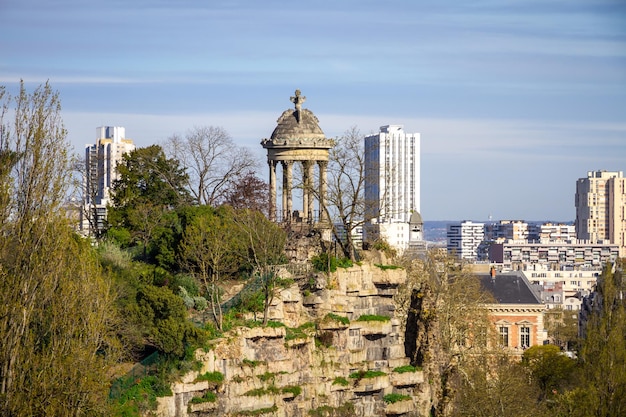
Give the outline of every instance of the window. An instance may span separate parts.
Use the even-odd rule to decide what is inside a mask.
[[[529,348],[530,344],[530,327],[526,326],[522,326],[520,329],[520,344],[523,349]]]
[[[500,346],[504,347],[508,347],[509,343],[509,331],[508,327],[502,326],[500,327],[499,328],[499,342]]]

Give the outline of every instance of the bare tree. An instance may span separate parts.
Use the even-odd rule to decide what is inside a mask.
[[[224,198],[224,191],[230,184],[235,183],[248,172],[258,167],[259,162],[247,148],[236,146],[229,134],[222,127],[205,126],[191,128],[184,137],[176,134],[169,137],[165,142],[164,147],[170,156],[180,161],[187,171],[189,178],[187,186],[196,203],[214,206],[220,203]]]

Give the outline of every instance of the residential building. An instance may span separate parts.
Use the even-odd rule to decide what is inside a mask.
[[[545,223],[543,224],[534,224],[529,226],[529,241],[535,241],[544,243],[551,242],[571,242],[576,240],[576,233],[575,226],[571,224],[561,224]]]
[[[494,302],[486,305],[489,312],[489,318],[495,328],[497,345],[515,355],[521,355],[526,348],[537,345],[542,345],[547,338],[547,332],[544,328],[544,314],[546,307],[541,301],[538,296],[524,276],[518,272],[486,274],[478,275],[482,288],[493,296]]]
[[[86,145],[85,152],[85,184],[84,209],[82,215],[81,228],[85,234],[93,235],[105,227],[106,215],[106,207],[110,202],[113,183],[119,177],[117,166],[122,160],[124,154],[136,149],[133,141],[125,137],[125,127],[103,126],[96,128],[96,144]]]
[[[412,216],[415,212],[419,216],[413,216],[413,222],[421,221],[420,208],[420,133],[405,133],[402,125],[388,125],[380,127],[380,133],[365,137],[365,208],[366,220],[364,237],[368,242],[382,238],[394,248],[403,251],[412,246],[412,242],[423,241],[422,227],[411,226]]]
[[[485,238],[489,240],[505,239],[516,240],[527,240],[529,235],[529,224],[520,220],[502,220],[498,222],[486,224],[485,229]]]
[[[613,262],[619,256],[619,249],[617,245],[606,243],[598,243],[594,244],[586,241],[575,240],[574,242],[549,242],[545,243],[518,241],[493,242],[489,248],[489,261],[500,265],[502,269],[509,270],[526,269],[532,265],[537,264],[547,266],[553,269],[576,268],[598,269],[608,262]]]
[[[586,178],[577,179],[575,196],[576,218],[575,225],[578,239],[590,241],[592,243],[610,242],[612,244],[618,245],[621,257],[626,257],[626,179],[621,171],[610,171],[601,170],[588,172]]]
[[[459,223],[452,223],[447,225],[447,249],[448,253],[462,259],[470,261],[475,261],[479,260],[479,247],[484,240],[485,232],[484,223],[477,223],[470,221],[463,221]]]

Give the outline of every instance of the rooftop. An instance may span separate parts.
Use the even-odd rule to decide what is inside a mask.
[[[479,274],[478,277],[483,288],[492,294],[498,303],[503,304],[542,304],[535,293],[530,287],[528,282],[521,273],[513,272],[509,273],[497,273],[494,279],[489,274]]]

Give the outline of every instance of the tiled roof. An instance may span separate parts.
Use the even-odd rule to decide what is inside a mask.
[[[487,274],[478,275],[483,289],[491,293],[499,304],[541,304],[540,300],[530,287],[527,281],[521,273],[512,272],[510,273],[499,273],[493,278]]]

